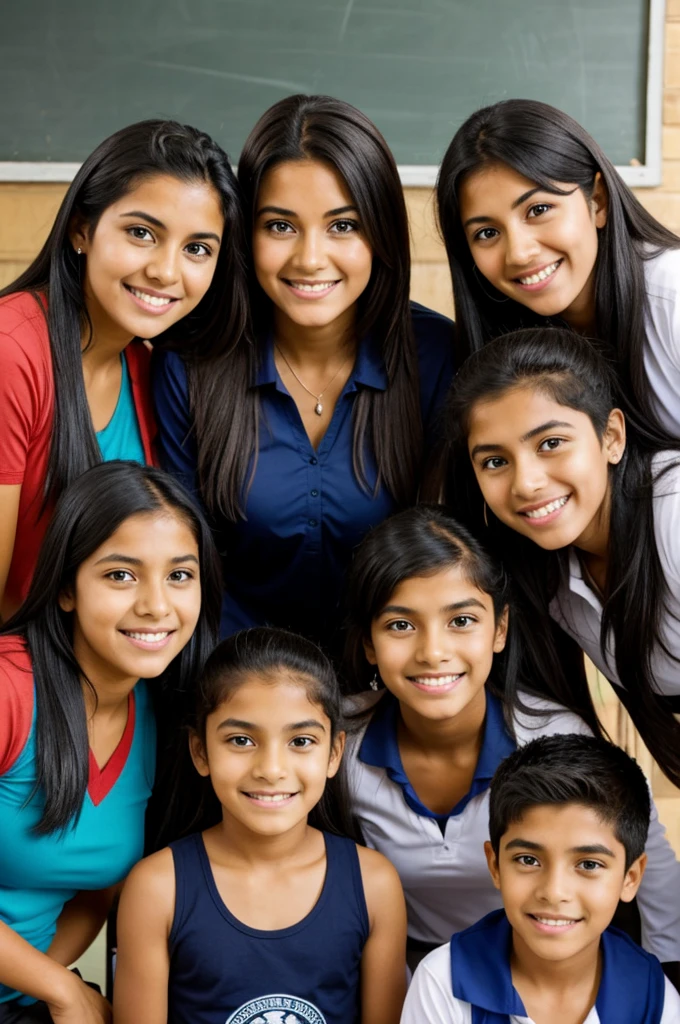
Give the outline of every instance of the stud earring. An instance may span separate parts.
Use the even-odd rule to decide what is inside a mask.
[[[83,248],[79,247],[77,249],[77,254],[80,255],[82,254],[82,249]]]
[[[373,677],[369,683],[370,689],[374,691],[378,691],[379,687],[379,683],[377,669],[376,670]]]

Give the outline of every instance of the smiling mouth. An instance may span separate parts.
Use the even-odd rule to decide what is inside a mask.
[[[163,296],[144,291],[125,284],[124,287],[134,296],[139,300],[149,305],[160,309],[169,306],[171,303],[179,301],[176,297],[170,296]]]
[[[330,290],[340,283],[339,280],[335,280],[319,282],[306,282],[289,279],[283,279],[288,286],[296,290],[312,294],[321,294]]]
[[[542,926],[557,930],[570,928],[584,920],[583,918],[574,919],[564,918],[553,918],[535,914],[529,914],[527,915]]]
[[[120,630],[120,632],[134,642],[147,645],[155,645],[160,646],[164,644],[174,631],[168,630],[150,632],[144,631]]]
[[[534,520],[543,519],[564,507],[570,498],[570,495],[565,495],[544,505],[534,509],[526,511],[520,511],[519,514],[527,518]]]
[[[513,279],[523,285],[536,285],[552,277],[563,261],[562,258],[543,268],[534,274],[523,277],[517,277]]]
[[[458,682],[465,673],[450,674],[433,676],[425,675],[413,676],[407,677],[410,682],[420,687],[425,687],[434,689],[450,687]]]
[[[281,804],[293,798],[298,794],[291,792],[282,792],[272,793],[243,791],[245,796],[254,801],[272,804],[272,805]]]

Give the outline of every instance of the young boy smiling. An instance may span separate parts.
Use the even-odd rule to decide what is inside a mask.
[[[491,913],[427,956],[416,971],[404,1008],[401,1024],[676,1024],[680,1021],[680,997],[663,973],[660,963],[621,932],[609,926],[619,901],[630,902],[635,896],[645,869],[650,800],[646,779],[634,761],[620,749],[604,741],[587,736],[557,735],[534,740],[508,757],[497,770],[490,791],[490,840],[484,844],[490,873],[503,898],[504,910]]]

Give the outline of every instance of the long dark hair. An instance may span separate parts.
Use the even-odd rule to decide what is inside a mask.
[[[358,481],[367,486],[367,440],[371,444],[377,470],[376,490],[383,484],[400,505],[413,500],[422,453],[422,430],[419,403],[418,366],[409,308],[410,259],[408,225],[403,192],[394,159],[383,137],[369,119],[350,104],[329,97],[296,95],[277,102],[261,117],[246,140],[237,171],[248,225],[252,231],[258,192],[264,175],[274,166],[285,161],[318,160],[338,170],[358,210],[362,228],[374,254],[370,281],[359,301],[358,338],[371,334],[379,340],[389,382],[386,391],[362,388],[356,398],[353,411],[354,434],[353,463]],[[236,346],[225,359],[188,363],[189,388],[198,448],[198,467],[203,497],[210,511],[234,521],[243,514],[244,488],[254,472],[257,449],[259,401],[254,383],[260,352],[246,343]],[[271,322],[271,303],[256,281],[251,258],[251,303],[256,334],[261,342]]]
[[[86,396],[81,363],[81,336],[92,332],[82,285],[80,261],[68,237],[75,221],[80,220],[92,235],[104,211],[144,180],[163,173],[187,182],[199,181],[211,184],[218,193],[225,219],[224,236],[210,288],[194,311],[154,339],[154,346],[180,347],[183,352],[223,349],[241,335],[247,319],[247,289],[243,258],[243,226],[236,182],[227,155],[207,134],[173,121],[149,120],[130,125],[104,140],[80,167],[62,202],[50,234],[34,262],[0,296],[25,290],[47,298],[46,316],[50,341],[55,391],[54,425],[45,485],[45,500],[55,500],[68,484],[101,460]]]
[[[598,230],[595,289],[597,335],[612,349],[623,384],[649,425],[659,426],[643,361],[647,303],[643,263],[661,251],[680,246],[680,240],[647,212],[631,192],[596,142],[573,118],[549,105],[533,100],[509,99],[477,111],[458,129],[442,162],[437,185],[438,214],[452,276],[458,335],[458,351],[461,362],[492,338],[518,328],[545,325],[546,319],[499,293],[476,270],[460,217],[459,192],[464,179],[479,168],[495,164],[507,165],[548,192],[564,194],[554,183],[576,183],[588,201],[592,198],[596,174],[600,172],[608,194],[608,212],[605,226]]]
[[[0,635],[18,635],[24,638],[32,661],[36,695],[36,789],[44,793],[44,811],[35,831],[41,835],[68,828],[80,814],[88,782],[88,736],[85,704],[82,687],[83,674],[72,649],[72,616],[60,609],[59,596],[73,587],[79,567],[131,516],[166,511],[184,521],[196,538],[199,553],[202,600],[198,624],[191,639],[154,684],[160,705],[184,701],[216,640],[221,596],[220,562],[208,526],[183,488],[163,471],[131,462],[113,461],[97,465],[80,476],[62,493],[47,529],[28,596],[19,611],[0,629]]]
[[[503,651],[494,655],[492,671],[486,685],[504,701],[506,723],[512,733],[514,712],[535,713],[522,701],[521,692],[537,692],[522,641],[516,626],[516,614],[512,580],[500,562],[491,555],[471,532],[443,508],[432,505],[420,505],[391,516],[367,535],[357,549],[352,564],[347,585],[347,627],[345,657],[345,669],[350,689],[365,689],[372,667],[368,665],[363,648],[364,639],[370,638],[372,624],[399,585],[406,580],[429,575],[458,566],[478,589],[491,597],[497,622],[505,608],[509,609],[507,640]],[[589,698],[579,700],[565,687],[559,693],[552,691],[550,696],[585,719],[594,731],[598,731],[596,716]]]
[[[274,682],[282,673],[303,685],[310,701],[320,705],[331,724],[331,744],[336,739],[344,724],[339,684],[331,662],[315,644],[303,637],[278,628],[256,627],[240,632],[221,642],[212,653],[199,680],[196,703],[190,725],[205,746],[207,717],[251,678]],[[321,801],[310,811],[309,824],[320,829],[357,839],[357,831],[351,814],[342,764],[337,774],[328,780]],[[221,809],[208,779],[202,781],[202,800],[193,806],[193,820],[188,823],[186,831],[207,826],[221,820]]]
[[[598,437],[602,441],[612,409],[618,406],[627,411],[627,443],[621,462],[609,465],[610,515],[607,576],[604,593],[600,640],[603,658],[608,662],[607,640],[612,635],[615,647],[615,669],[623,689],[617,689],[645,743],[669,779],[680,785],[680,727],[659,695],[653,679],[652,658],[656,649],[676,658],[663,641],[661,626],[667,607],[668,586],[660,561],[654,533],[653,485],[676,463],[670,461],[656,474],[651,460],[658,451],[680,450],[680,442],[666,436],[665,442],[638,420],[636,412],[627,408],[614,369],[593,343],[572,332],[558,328],[537,328],[515,332],[498,338],[466,360],[453,385],[450,406],[450,432],[453,444],[446,492],[464,519],[479,526],[484,502],[467,451],[468,420],[476,402],[498,397],[518,385],[537,389],[561,405],[587,414]],[[548,552],[490,515],[485,536],[504,561],[523,594],[526,629],[549,638],[546,628],[547,608],[567,570],[566,551]],[[545,684],[550,687],[556,673],[569,685],[559,668],[559,658],[553,656],[553,669]]]

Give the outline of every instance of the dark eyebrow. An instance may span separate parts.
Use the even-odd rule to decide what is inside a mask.
[[[566,421],[551,420],[532,429],[520,437],[520,442],[525,442],[531,439],[535,436],[547,430],[562,427],[573,429],[573,424]],[[483,444],[475,445],[470,453],[470,457],[473,461],[478,454],[501,451],[504,447],[500,444]]]
[[[616,854],[603,844],[592,844],[590,845],[578,846],[571,849],[569,852],[581,854],[596,854],[608,856],[614,858]]]
[[[507,843],[504,850],[508,850],[518,848],[522,848],[537,851],[543,850],[545,848],[541,844],[522,839],[523,838],[516,838]]]
[[[267,213],[270,213],[288,217],[295,217],[296,213],[291,210],[274,206],[264,206],[257,211],[257,216]]]
[[[512,202],[511,209],[515,209],[537,192],[542,191],[546,191],[541,186],[537,186],[520,195],[517,199]],[[468,219],[463,225],[465,229],[472,224],[477,223],[486,223],[492,220],[492,218],[485,216],[476,216]]]
[[[344,213],[351,212],[358,212],[356,207],[352,204],[337,208],[327,211],[324,215],[325,218],[336,216]]]
[[[239,728],[249,731],[257,731],[259,727],[255,724],[247,721],[232,718],[228,718],[221,722],[217,728],[219,730],[226,727]],[[324,725],[318,721],[313,719],[309,719],[301,722],[291,724],[285,727],[287,731],[297,731],[302,729],[315,728],[325,731]]]
[[[443,607],[440,611],[447,612],[452,612],[469,607],[478,607],[485,610],[485,606],[477,598],[469,598],[458,602],[453,603]],[[400,614],[411,615],[415,613],[415,610],[405,606],[389,605],[383,608],[379,615],[392,614]]]
[[[143,565],[142,560],[131,556],[115,553],[101,557],[95,564],[96,565],[106,562],[117,562],[137,566]],[[179,564],[189,561],[199,565],[198,558],[194,555],[189,553],[181,556],[175,556],[170,560],[171,564]]]
[[[150,224],[162,230],[167,230],[165,224],[156,218],[143,211],[129,211],[129,212],[118,215],[123,218],[130,217],[135,217],[145,220]],[[220,236],[212,232],[195,232],[189,237],[197,240],[210,239],[214,240],[218,245],[222,242]]]

